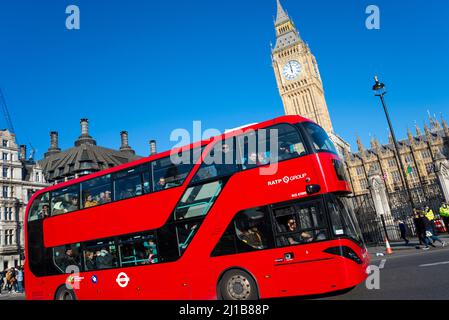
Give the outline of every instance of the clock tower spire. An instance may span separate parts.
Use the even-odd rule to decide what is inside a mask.
[[[284,107],[286,115],[301,115],[314,121],[324,128],[328,133],[332,133],[333,129],[324,94],[323,86],[317,62],[309,47],[302,39],[295,25],[282,6],[279,0],[277,0],[277,15],[275,23],[276,35],[276,44],[272,52],[272,62],[278,87]]]

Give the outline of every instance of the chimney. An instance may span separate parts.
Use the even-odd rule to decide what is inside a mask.
[[[19,152],[20,160],[25,161],[26,161],[26,155],[27,151],[26,149],[26,145],[20,145],[20,150]]]
[[[58,132],[54,131],[53,131],[51,132],[50,133],[50,148],[53,149],[58,149]]]
[[[128,133],[127,131],[123,131],[120,133],[121,139],[121,145],[120,150],[126,149],[129,148],[128,141]]]
[[[153,155],[157,153],[157,149],[156,142],[155,140],[152,140],[149,142],[150,146],[150,155]]]
[[[75,142],[75,146],[86,145],[96,145],[96,141],[89,135],[88,124],[88,119],[86,118],[84,118],[80,120],[81,131],[81,135],[79,137]]]
[[[50,147],[49,147],[47,152],[44,155],[44,157],[51,156],[49,155],[55,154],[60,152],[61,150],[58,146],[58,132],[54,131],[53,131],[51,132],[50,133]]]
[[[81,130],[81,136],[88,136],[88,119],[86,118],[84,118],[80,120]]]
[[[123,152],[128,152],[134,154],[135,154],[135,151],[129,146],[128,133],[127,131],[121,131],[120,135],[121,137],[121,142],[120,151]]]

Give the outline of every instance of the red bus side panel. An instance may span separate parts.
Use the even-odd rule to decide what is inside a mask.
[[[184,187],[180,187],[121,201],[111,204],[90,208],[76,212],[54,217],[48,218],[44,221],[44,243],[46,247],[52,247],[85,241],[105,238],[120,235],[133,233],[160,228],[166,222],[184,191]]]

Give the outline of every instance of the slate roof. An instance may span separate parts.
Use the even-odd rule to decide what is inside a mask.
[[[87,172],[91,173],[126,163],[141,158],[130,152],[119,151],[91,144],[81,144],[59,153],[53,154],[39,161],[39,164],[42,168],[47,180],[51,182],[53,181],[62,179]]]

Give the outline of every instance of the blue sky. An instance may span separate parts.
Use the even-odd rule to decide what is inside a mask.
[[[141,155],[148,155],[148,140],[157,139],[160,150],[167,149],[175,143],[169,141],[170,132],[177,128],[191,129],[193,120],[202,120],[204,128],[226,129],[275,117],[284,114],[271,65],[269,43],[275,41],[273,19],[276,14],[276,0],[230,0],[154,1],[132,0],[123,1],[89,0],[54,1],[17,0],[0,2],[0,85],[5,94],[20,144],[32,142],[40,158],[49,146],[49,131],[58,130],[62,149],[70,147],[79,135],[79,118],[89,117],[91,135],[103,146],[119,148],[119,131],[129,130],[130,144]],[[407,126],[413,127],[415,119],[421,126],[427,117],[427,109],[438,115],[442,112],[449,119],[449,95],[447,76],[449,72],[449,1],[437,0],[316,1],[282,0],[283,4],[318,60],[334,129],[354,146],[357,133],[367,145],[370,133],[387,141],[387,125],[378,100],[372,94],[373,75],[377,73],[388,86],[387,101],[398,136],[404,137]],[[71,4],[79,5],[81,13],[81,30],[70,31],[65,28],[65,8]],[[381,30],[365,29],[365,8],[370,4],[379,5],[381,12]],[[1,117],[0,126],[6,127]]]

